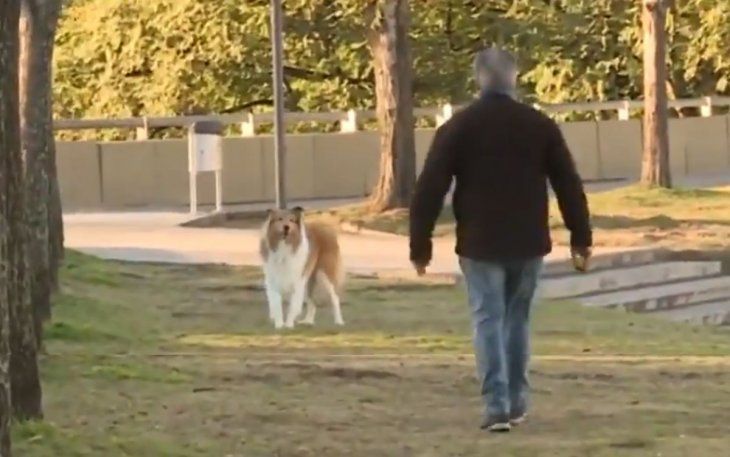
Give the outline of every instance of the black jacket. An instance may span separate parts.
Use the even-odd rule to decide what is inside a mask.
[[[582,183],[563,136],[556,123],[540,112],[505,95],[492,94],[483,97],[455,115],[437,130],[422,172],[418,180],[410,211],[410,245],[412,261],[429,262],[432,255],[432,232],[453,178],[457,181],[453,198],[453,209],[457,224],[457,255],[476,260],[506,260],[534,258],[549,253],[551,248],[548,218],[548,179],[555,192],[564,221],[571,234],[571,246],[584,248],[592,246],[592,234],[587,203]]]

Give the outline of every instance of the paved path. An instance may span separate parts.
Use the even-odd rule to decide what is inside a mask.
[[[233,265],[258,265],[259,231],[254,229],[194,228],[180,228],[179,224],[189,219],[188,214],[146,212],[142,213],[110,213],[65,215],[66,246],[75,249],[104,258],[132,261],[176,263],[219,263]],[[343,233],[340,240],[346,265],[350,272],[368,273],[379,271],[410,270],[407,239],[399,236],[376,233],[352,234]],[[453,251],[453,238],[435,239],[434,258],[430,273],[454,273],[457,268],[457,261]],[[550,259],[564,258],[568,255],[565,249],[556,248]]]
[[[183,228],[178,225],[190,219],[188,213],[162,212],[121,212],[117,213],[82,213],[65,215],[66,246],[105,258],[132,261],[176,263],[220,263],[232,265],[259,265],[258,251],[259,230],[226,229],[222,228]],[[405,238],[388,234],[366,233],[362,234],[343,234],[341,238],[344,260],[349,271],[366,273],[378,271],[399,270],[411,270],[408,260],[408,244]],[[452,273],[457,271],[457,261],[453,251],[453,239],[435,239],[434,260],[430,269],[431,273]],[[730,184],[730,177],[727,173],[696,178],[686,178],[678,184],[689,187],[706,187]],[[618,182],[590,184],[586,188],[591,192],[598,192],[627,184]],[[565,248],[557,248],[547,260],[555,260],[566,258],[568,254]],[[308,208],[336,205],[333,201],[306,202]],[[234,209],[261,209],[262,205],[250,205]],[[610,251],[601,249],[598,253]]]
[[[188,215],[169,213],[123,213],[81,214],[65,216],[66,232],[66,246],[105,258],[135,261],[144,261],[178,263],[222,263],[232,265],[258,265],[259,230],[252,229],[198,228],[183,228],[178,225],[188,219]],[[349,271],[394,270],[408,267],[407,242],[404,238],[387,234],[345,234],[340,235],[343,252]],[[456,261],[447,239],[438,242],[435,248],[434,272],[449,272],[454,270]]]

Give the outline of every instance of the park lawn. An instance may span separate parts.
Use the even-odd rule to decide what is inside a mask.
[[[645,189],[635,185],[611,191],[588,194],[595,230],[596,246],[633,246],[654,245],[682,249],[726,250],[730,248],[730,186],[708,190],[662,189]],[[367,213],[364,207],[355,205],[328,211],[313,212],[313,217],[337,223],[345,223],[354,227],[406,235],[408,231],[408,212],[401,209],[377,215]],[[556,203],[552,201],[550,225],[554,231],[557,244],[565,244],[568,240]],[[435,231],[436,236],[454,235],[454,219],[450,208],[446,207],[442,213]]]
[[[46,422],[14,426],[15,455],[36,457],[77,456],[134,457],[182,456],[469,456],[491,454],[503,456],[705,456],[723,455],[729,445],[727,400],[730,396],[730,334],[726,329],[685,326],[616,311],[585,309],[566,303],[538,304],[535,314],[533,382],[534,411],[530,422],[507,436],[492,436],[476,430],[481,408],[473,372],[466,307],[462,292],[454,287],[352,278],[343,308],[348,327],[336,330],[327,311],[320,312],[318,328],[275,334],[268,324],[259,273],[255,269],[212,266],[136,265],[104,261],[71,252],[62,275],[63,291],[46,334],[46,352],[42,358]]]

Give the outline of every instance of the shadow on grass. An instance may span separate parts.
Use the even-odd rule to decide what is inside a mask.
[[[660,229],[676,229],[681,227],[690,225],[695,226],[706,226],[717,225],[730,227],[730,220],[710,219],[677,219],[664,215],[642,218],[632,217],[620,215],[611,215],[595,214],[591,217],[594,228],[608,230],[614,230],[650,227]]]

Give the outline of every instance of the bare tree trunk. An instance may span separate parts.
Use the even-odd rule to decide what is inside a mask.
[[[667,8],[667,0],[641,0],[643,4],[642,10],[644,58],[644,138],[641,181],[644,185],[670,188],[672,185],[670,171],[668,129],[668,120],[666,52],[666,32],[665,28]]]
[[[410,15],[408,0],[378,0],[372,7],[377,19],[369,33],[368,39],[374,63],[378,120],[381,138],[380,143],[380,176],[370,202],[370,211],[379,212],[395,208],[403,208],[409,205],[416,178],[415,142],[414,135],[412,59],[408,34]]]
[[[12,176],[8,167],[11,157],[19,154],[19,137],[17,91],[17,37],[19,13],[19,0],[0,0],[0,263],[0,336],[0,457],[10,457],[11,381],[11,304],[11,256],[8,241],[10,224],[12,220],[9,211],[11,197],[7,194]]]
[[[48,218],[49,236],[49,252],[51,285],[54,292],[58,291],[60,287],[59,276],[59,270],[65,257],[64,242],[64,227],[62,215],[62,205],[57,170],[55,140],[53,133],[53,111],[48,109],[46,123],[49,127],[48,136],[48,153],[46,167],[49,184]],[[54,47],[49,44],[48,51],[49,72],[48,77],[52,78],[51,69]],[[49,107],[52,107],[52,87],[49,80],[46,96],[49,101]],[[54,25],[54,34],[49,36],[50,43],[54,43],[55,31]]]
[[[51,188],[48,165],[53,155],[51,151],[54,145],[52,125],[51,70],[54,36],[60,8],[60,0],[22,0],[20,28],[20,97],[21,133],[28,198],[28,222],[30,227],[29,252],[32,297],[37,339],[40,346],[43,322],[51,317],[51,291],[53,286],[51,272],[56,267],[50,263],[52,241],[49,235]]]
[[[27,222],[27,210],[24,168],[20,137],[19,94],[18,68],[19,64],[19,31],[18,14],[14,11],[15,22],[8,26],[7,56],[14,62],[8,69],[8,73],[13,76],[6,84],[10,93],[6,95],[6,130],[12,133],[8,138],[3,157],[7,173],[5,191],[8,222],[7,243],[7,261],[6,265],[8,290],[10,331],[10,371],[12,410],[15,417],[21,420],[42,417],[41,400],[41,390],[37,358],[35,323],[31,301],[30,278],[28,267],[28,246],[29,228]],[[16,1],[16,10],[20,1]]]
[[[6,189],[9,227],[7,240],[8,246],[8,291],[10,315],[10,371],[13,415],[17,420],[42,419],[42,396],[37,357],[36,322],[31,301],[30,276],[28,260],[28,241],[30,233],[26,215],[27,209],[22,157],[20,145],[20,134],[14,150],[6,151],[6,166],[8,176]],[[15,127],[19,130],[19,121],[16,111]]]
[[[52,141],[49,145],[49,154],[47,166],[47,173],[49,180],[49,200],[48,204],[49,250],[50,275],[52,291],[56,292],[60,289],[59,274],[59,270],[63,262],[65,254],[64,245],[64,228],[62,216],[62,208],[56,163],[56,157],[55,142]],[[48,116],[51,118],[52,114]]]

